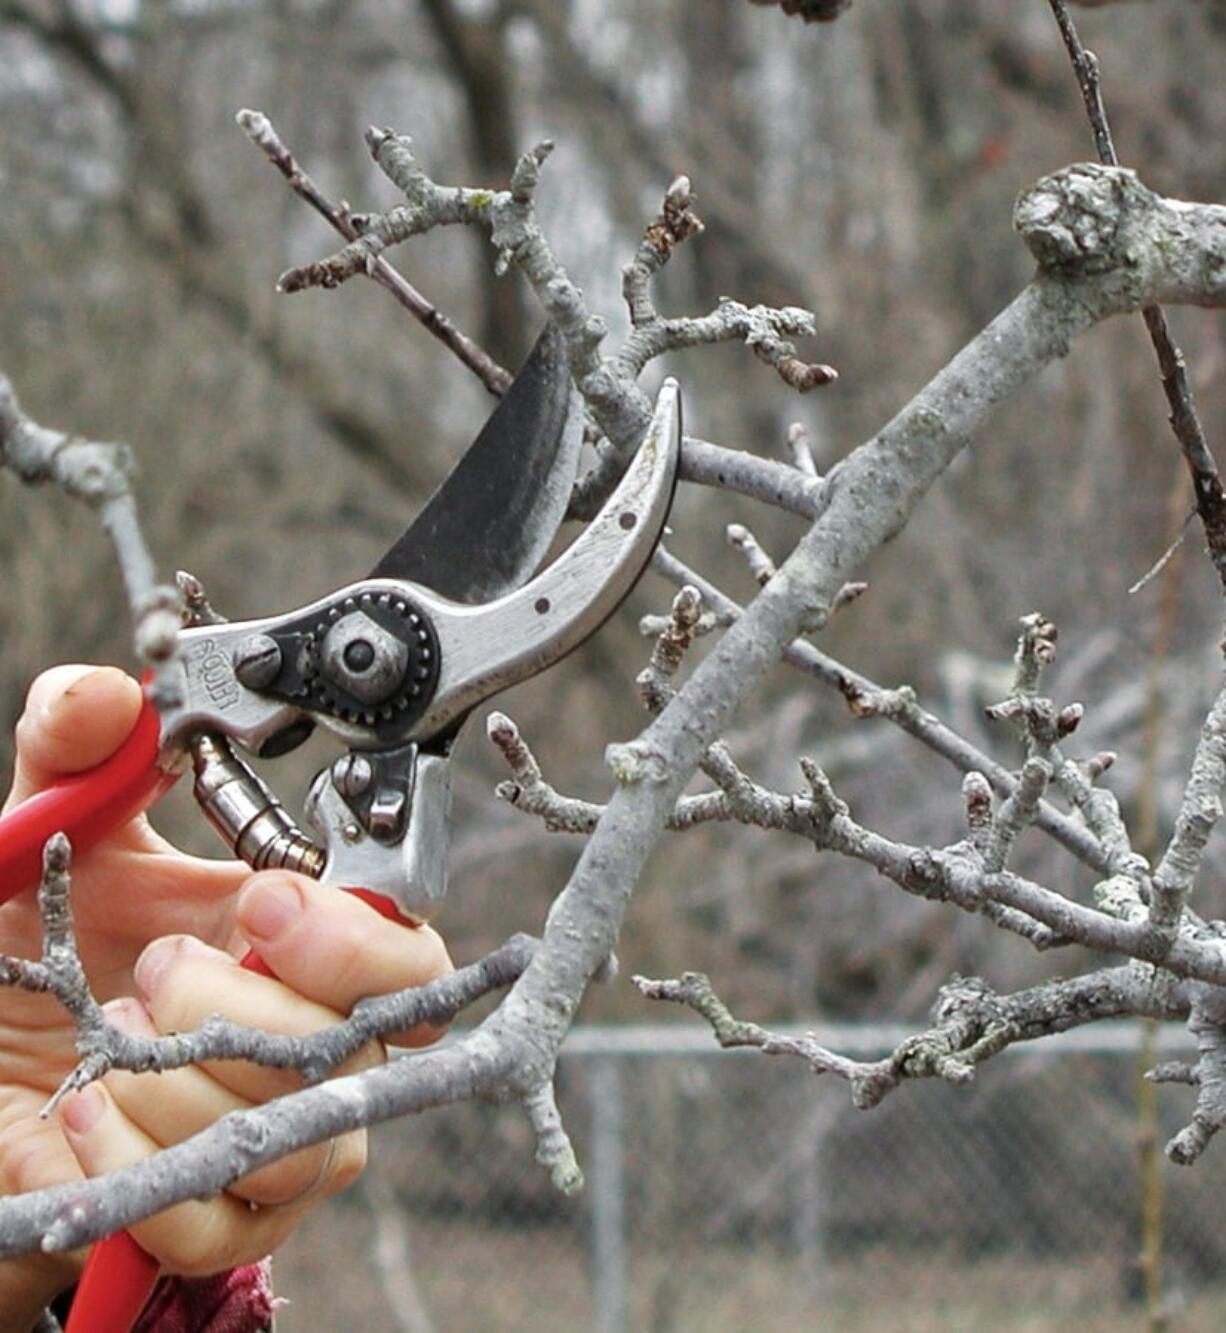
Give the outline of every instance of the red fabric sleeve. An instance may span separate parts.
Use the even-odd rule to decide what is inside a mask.
[[[271,1261],[265,1261],[201,1279],[166,1277],[159,1283],[132,1333],[261,1333],[271,1327],[275,1310],[285,1303],[273,1296],[271,1284]]]

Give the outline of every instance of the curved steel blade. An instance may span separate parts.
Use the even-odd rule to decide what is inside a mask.
[[[669,378],[658,395],[651,423],[633,462],[599,513],[569,548],[528,584],[492,603],[478,607],[437,604],[429,607],[440,645],[441,672],[435,696],[411,730],[414,738],[425,740],[440,733],[484,699],[546,669],[584,641],[607,619],[633,588],[649,560],[664,527],[674,491],[681,439],[681,408],[679,386]]]
[[[565,552],[528,584],[485,605],[471,606],[441,596],[431,588],[398,580],[374,579],[353,584],[286,615],[184,629],[179,635],[182,705],[162,719],[163,752],[171,756],[186,736],[205,727],[219,731],[257,753],[292,724],[308,718],[357,748],[384,748],[413,741],[428,742],[447,732],[485,698],[549,667],[593,633],[624,599],[648,562],[665,523],[675,485],[681,437],[680,396],[676,381],[668,380],[659,394],[650,427],[629,469],[595,518]],[[436,631],[440,675],[433,696],[420,713],[372,726],[304,707],[298,700],[247,685],[238,677],[246,646],[293,625],[328,617],[339,605],[385,595],[407,598]]]
[[[564,341],[552,323],[541,335],[524,365],[476,439],[412,523],[374,568],[369,576],[416,582],[454,601],[467,604],[487,603],[524,584],[545,556],[566,511],[582,442],[582,408],[569,373]]]

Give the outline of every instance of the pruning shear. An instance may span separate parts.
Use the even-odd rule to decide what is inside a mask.
[[[469,712],[490,696],[548,668],[598,629],[636,584],[663,529],[675,485],[681,430],[679,389],[670,379],[660,391],[647,433],[629,469],[592,522],[552,564],[535,574],[563,520],[582,445],[582,413],[560,334],[550,325],[468,452],[368,577],[290,612],[251,621],[191,624],[178,638],[179,704],[160,714],[147,699],[131,736],[107,762],[37,794],[0,820],[0,903],[38,882],[45,839],[63,830],[80,852],[152,804],[190,766],[201,809],[234,852],[256,869],[280,867],[306,873],[360,896],[382,914],[414,926],[432,918],[446,894],[451,748]],[[138,1318],[158,1276],[157,1263],[125,1231],[94,1247],[76,1293],[67,1333],[125,1333]],[[299,829],[235,748],[274,758],[301,744],[318,725],[347,747],[313,782],[305,806],[314,839]],[[269,971],[253,952],[243,965]]]

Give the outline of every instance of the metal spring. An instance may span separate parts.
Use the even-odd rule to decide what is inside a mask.
[[[262,780],[236,755],[226,737],[212,732],[195,733],[189,744],[195,777],[194,794],[205,816],[230,849],[256,870],[282,868],[319,878],[325,869],[325,852],[300,831]]]

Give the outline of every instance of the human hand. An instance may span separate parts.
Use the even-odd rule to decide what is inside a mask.
[[[304,1034],[333,1024],[363,996],[423,984],[451,970],[445,947],[435,931],[392,923],[351,896],[281,870],[253,875],[243,863],[186,857],[156,835],[142,816],[73,861],[72,907],[81,956],[96,995],[115,1024],[140,1035],[193,1029],[213,1012],[278,1033]],[[16,1194],[119,1168],[199,1131],[225,1112],[268,1100],[300,1085],[294,1074],[228,1061],[151,1076],[115,1073],[63,1102],[58,1119],[40,1120],[37,1113],[76,1062],[72,1023],[51,998],[0,988],[0,1194]],[[357,1132],[292,1155],[244,1177],[213,1201],[188,1201],[132,1227],[133,1237],[171,1272],[199,1275],[254,1261],[278,1246],[311,1207],[352,1181],[365,1163],[365,1136]],[[6,809],[67,774],[94,767],[128,736],[140,707],[139,685],[119,671],[72,666],[52,669],[35,681],[17,729],[17,765]],[[36,1256],[0,1263],[0,1333],[26,1329],[53,1295],[74,1281],[83,1256]],[[38,958],[42,929],[32,891],[0,907],[0,953]],[[278,979],[243,970],[236,958],[255,947]],[[359,1051],[339,1072],[352,1072],[383,1060],[381,1047]],[[418,1045],[438,1034],[418,1030],[395,1039]]]

